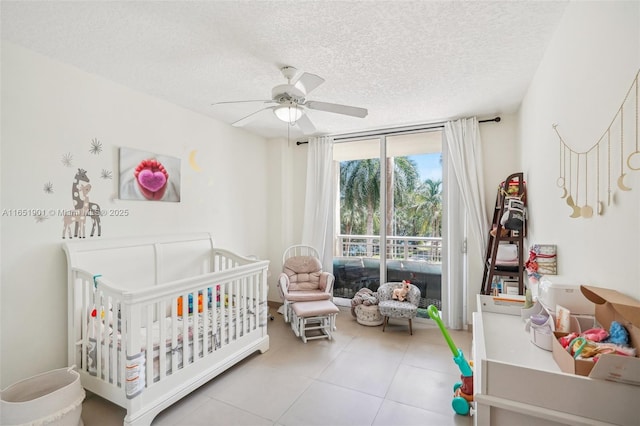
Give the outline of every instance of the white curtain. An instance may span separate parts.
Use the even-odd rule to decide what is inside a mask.
[[[443,317],[448,327],[458,329],[468,323],[466,308],[468,298],[467,261],[465,254],[468,250],[467,243],[474,244],[473,252],[482,254],[485,249],[485,240],[488,229],[488,223],[485,206],[481,142],[477,118],[473,117],[446,122],[444,128],[444,140],[448,157],[449,175],[452,179],[449,183],[449,208],[459,203],[464,212],[463,216],[449,210],[449,229],[454,232],[453,239],[449,239],[448,260],[448,271],[449,283],[443,302]]]
[[[315,247],[321,253],[324,271],[332,271],[333,254],[332,250],[333,228],[333,137],[311,137],[308,146],[306,189],[302,239],[302,243]]]

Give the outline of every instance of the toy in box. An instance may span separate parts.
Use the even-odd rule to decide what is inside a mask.
[[[567,333],[554,332],[552,347],[553,356],[562,371],[597,379],[601,379],[625,383],[640,386],[640,358],[638,358],[638,349],[640,345],[640,302],[615,290],[583,285],[580,289],[583,295],[589,300],[595,304],[595,317],[600,327],[584,331],[579,335],[575,337]],[[623,344],[623,339],[627,339],[627,345]]]

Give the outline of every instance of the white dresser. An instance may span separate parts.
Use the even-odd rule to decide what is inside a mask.
[[[640,386],[636,386],[593,379],[581,376],[563,373],[556,364],[551,353],[538,347],[531,342],[520,314],[520,307],[495,304],[492,296],[477,295],[477,311],[473,315],[473,333],[472,358],[474,362],[474,396],[475,404],[474,425],[536,425],[601,425],[610,424],[640,426]]]

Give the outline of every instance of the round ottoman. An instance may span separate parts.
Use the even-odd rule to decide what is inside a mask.
[[[378,326],[382,324],[384,320],[383,316],[379,313],[378,305],[368,305],[360,304],[355,307],[356,319],[359,324],[367,326]]]

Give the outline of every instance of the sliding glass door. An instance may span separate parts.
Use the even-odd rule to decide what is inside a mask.
[[[381,282],[380,261],[380,205],[381,201],[380,184],[382,171],[380,157],[380,140],[376,138],[334,144],[334,161],[337,166],[336,191],[336,205],[334,260],[334,273],[336,280],[334,287],[334,297],[350,299],[364,286],[375,291]]]
[[[441,131],[422,132],[398,135],[384,135],[374,138],[339,142],[334,145],[334,158],[336,165],[336,219],[334,258],[334,274],[336,278],[334,297],[350,299],[363,287],[376,291],[381,282],[408,280],[420,288],[422,294],[420,315],[426,317],[425,308],[430,304],[441,305],[442,247],[442,176]]]

